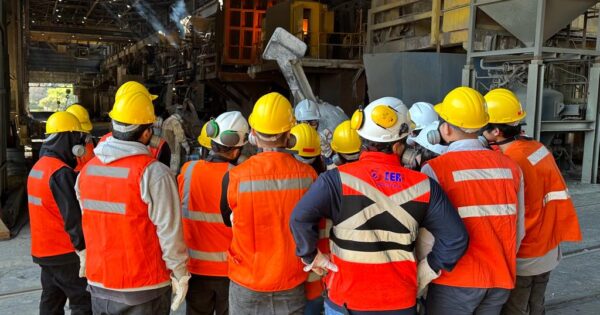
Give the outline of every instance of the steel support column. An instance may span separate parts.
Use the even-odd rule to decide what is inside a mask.
[[[598,133],[598,104],[600,89],[600,63],[596,63],[590,68],[587,103],[586,119],[595,121],[593,130],[585,132],[584,145],[584,149],[582,165],[582,173],[581,182],[586,183],[596,183],[598,170],[598,152],[600,136]]]
[[[544,82],[544,73],[545,67],[542,60],[533,60],[528,68],[526,107],[526,111],[528,114],[525,119],[526,123],[525,130],[526,134],[539,140],[540,139],[541,123],[541,117],[542,97]]]
[[[468,31],[467,50],[467,54],[466,63],[462,72],[462,86],[469,86],[474,87],[475,83],[474,77],[475,77],[472,57],[473,49],[474,34],[476,25],[476,14],[477,6],[475,5],[475,1],[471,1],[470,6],[470,11]]]

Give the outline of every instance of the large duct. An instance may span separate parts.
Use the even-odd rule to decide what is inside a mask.
[[[493,19],[527,46],[530,47],[534,45],[536,30],[536,20],[538,3],[543,0],[506,0],[477,6]],[[599,1],[595,0],[545,0],[546,6],[545,10],[543,36],[544,42],[565,27],[578,16],[582,14],[589,8],[595,5]]]

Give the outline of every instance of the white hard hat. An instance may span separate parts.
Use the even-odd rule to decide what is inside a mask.
[[[305,121],[318,120],[320,119],[320,115],[318,107],[318,104],[308,99],[304,99],[296,105],[294,112],[295,117],[297,121]]]
[[[409,110],[409,119],[415,124],[414,130],[421,130],[426,126],[439,119],[438,115],[435,111],[432,104],[425,102],[415,102]]]
[[[220,115],[215,119],[211,119],[207,124],[206,133],[211,139],[217,143],[229,147],[240,147],[247,143],[249,128],[248,122],[239,111],[229,111],[231,112],[226,112]]]
[[[422,129],[418,136],[415,137],[409,136],[409,142],[413,141],[421,146],[426,149],[439,155],[440,155],[446,152],[448,147],[438,144],[433,144],[429,142],[428,138],[428,134],[432,131],[437,131],[440,122],[436,120],[431,123],[423,128]]]
[[[363,110],[359,109],[353,115],[351,121],[351,128],[357,130],[359,136],[365,139],[376,142],[393,142],[402,139],[408,135],[410,131],[410,126],[407,115],[408,109],[399,99],[392,97],[384,97],[372,102]]]

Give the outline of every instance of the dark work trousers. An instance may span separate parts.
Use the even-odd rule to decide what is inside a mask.
[[[119,315],[123,314],[132,315],[166,315],[170,314],[171,298],[172,292],[171,288],[158,297],[145,303],[134,305],[130,305],[96,297],[92,297],[92,306],[94,315]]]
[[[507,289],[491,288],[492,289],[455,287],[435,284],[431,283],[429,286],[427,294],[426,309],[427,315],[446,315],[450,314],[455,315],[496,315],[500,314],[503,306],[506,302],[511,291]]]
[[[545,314],[545,309],[544,305],[545,301],[545,293],[551,272],[547,272],[542,274],[533,276],[517,276],[515,288],[511,292],[509,298],[503,309],[502,313],[506,315],[541,315]]]
[[[233,315],[303,315],[305,305],[306,301],[304,293],[304,283],[290,290],[271,292],[259,292],[248,289],[232,281],[230,282],[229,299],[230,313]]]
[[[229,306],[228,302],[229,286],[229,278],[225,277],[220,277],[196,275],[193,274],[189,282],[189,288],[186,297],[186,303],[187,307],[186,312],[187,315],[210,315],[214,314],[219,315],[224,315],[228,314]]]
[[[42,293],[39,307],[41,315],[47,315],[64,314],[64,308],[67,298],[69,299],[69,305],[72,315],[88,314],[92,314],[91,307],[91,298],[89,292],[86,291],[87,283],[87,279],[79,277],[79,263],[72,263],[61,265],[40,265],[41,269],[41,275]]]

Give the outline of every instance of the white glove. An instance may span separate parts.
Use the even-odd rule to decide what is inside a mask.
[[[76,251],[76,252],[79,257],[80,262],[79,275],[80,278],[84,278],[86,276],[85,272],[86,264],[86,249],[85,249],[81,251]]]
[[[338,266],[329,260],[329,255],[321,253],[319,250],[311,264],[308,264],[302,269],[306,272],[312,271],[318,275],[322,276],[329,270],[334,272],[338,272]]]
[[[172,300],[171,308],[172,312],[177,310],[184,300],[187,293],[189,284],[188,283],[191,277],[190,275],[180,277],[182,278],[178,279],[171,275],[172,287],[174,296]]]
[[[419,262],[417,270],[417,281],[418,287],[417,296],[418,298],[424,295],[426,291],[428,284],[432,281],[437,278],[441,275],[441,270],[437,273],[433,270],[431,268],[428,263],[426,258]]]
[[[430,232],[425,228],[419,228],[418,236],[416,242],[415,251],[418,261],[424,260],[432,250],[433,244],[434,246],[435,239],[431,232]]]

